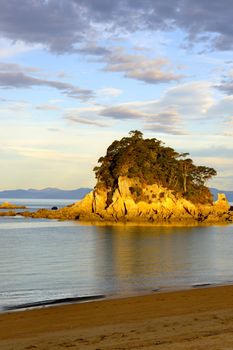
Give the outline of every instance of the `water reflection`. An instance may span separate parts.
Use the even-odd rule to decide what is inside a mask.
[[[102,227],[95,227],[99,238],[97,242],[96,252],[97,256],[97,274],[103,282],[108,285],[108,289],[120,292],[127,292],[144,289],[171,286],[183,286],[197,283],[218,282],[228,275],[228,279],[233,279],[231,267],[233,260],[231,256],[231,252],[233,247],[233,237],[223,235],[231,228],[197,227],[141,227],[124,226]],[[230,261],[226,259],[226,253],[229,257]]]
[[[115,225],[117,226],[97,226],[85,225],[73,222],[60,222],[48,220],[41,220],[4,218],[0,223],[0,305],[16,304],[41,300],[68,297],[98,294],[122,294],[167,287],[181,287],[194,284],[208,283],[222,283],[233,281],[233,226],[205,227],[164,227]]]

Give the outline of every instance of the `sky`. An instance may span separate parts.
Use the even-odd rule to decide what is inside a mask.
[[[218,175],[206,185],[224,190],[233,190],[233,16],[233,4],[231,0],[117,0],[6,0],[0,1],[0,190],[54,187],[69,189],[95,186],[94,168],[99,158],[104,155],[108,146],[115,140],[127,136],[129,131],[136,129],[142,131],[145,137],[158,139],[179,152],[188,152],[196,164],[215,168]]]

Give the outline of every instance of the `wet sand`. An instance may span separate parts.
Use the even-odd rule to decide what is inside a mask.
[[[233,286],[218,287],[194,288],[190,290],[162,293],[158,292],[148,295],[119,299],[96,301],[85,303],[54,306],[38,309],[0,314],[0,350],[37,349],[79,349],[112,350],[135,349],[207,349],[215,350],[224,349],[233,349]]]

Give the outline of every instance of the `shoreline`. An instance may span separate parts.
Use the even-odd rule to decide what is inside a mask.
[[[144,198],[137,202],[129,193],[130,189],[127,178],[123,178],[119,179],[119,189],[116,189],[116,195],[110,205],[107,200],[107,190],[100,193],[93,191],[88,194],[80,201],[70,205],[60,208],[54,207],[50,209],[42,208],[32,212],[28,211],[15,212],[17,211],[0,212],[0,216],[11,216],[20,215],[24,217],[30,217],[34,219],[45,219],[72,220],[82,223],[88,223],[91,225],[110,225],[117,224],[150,225],[163,226],[167,225],[178,226],[227,225],[233,223],[233,208],[228,202],[224,194],[218,194],[218,200],[214,202],[204,204],[191,202],[182,197],[177,198],[168,190],[167,197],[162,200],[158,199],[156,193],[151,194],[154,190],[150,189],[147,200]]]
[[[233,284],[224,286],[208,286],[179,291],[153,293],[145,295],[108,299],[77,304],[70,304],[23,311],[12,312],[0,314],[0,350],[20,349],[65,349],[69,347],[76,349],[155,349],[202,349],[208,346],[212,349],[233,348]]]
[[[201,221],[203,222],[193,221],[181,221],[169,222],[165,221],[163,222],[159,222],[141,221],[143,220],[135,221],[124,221],[96,220],[87,220],[81,219],[77,220],[70,218],[63,218],[40,216],[35,216],[31,215],[37,212],[30,212],[30,215],[25,215],[24,216],[24,212],[16,212],[6,213],[0,212],[0,217],[12,218],[13,217],[21,217],[25,219],[39,220],[42,219],[51,221],[64,222],[72,222],[80,225],[87,226],[129,226],[162,227],[200,227],[223,226],[229,226],[233,225],[233,221],[214,221],[209,222]]]
[[[15,313],[28,311],[35,310],[39,310],[44,308],[49,309],[55,307],[60,307],[68,305],[74,305],[86,303],[91,303],[95,301],[119,300],[129,298],[141,297],[150,295],[180,292],[191,291],[196,289],[200,289],[226,287],[233,287],[233,281],[228,281],[225,283],[214,283],[210,282],[196,283],[189,285],[172,286],[168,286],[158,287],[154,289],[148,289],[137,291],[132,291],[128,293],[106,294],[98,294],[77,296],[61,298],[35,301],[36,302],[26,302],[21,304],[9,305],[2,306],[0,309],[0,316],[9,313]]]

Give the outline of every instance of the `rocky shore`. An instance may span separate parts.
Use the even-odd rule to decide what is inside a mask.
[[[6,209],[10,210],[15,209],[27,209],[27,207],[23,205],[18,205],[7,202],[2,202],[4,203],[0,204],[0,209]]]
[[[18,205],[7,202],[2,202],[4,203],[0,204],[0,217],[3,216],[15,216],[22,213],[18,213],[14,210],[21,209],[27,209],[27,207],[23,205]]]
[[[210,204],[195,204],[173,193],[172,191],[157,185],[143,185],[139,201],[131,191],[137,184],[135,179],[130,179],[126,177],[119,177],[117,186],[113,194],[111,192],[111,202],[109,202],[109,191],[106,189],[96,189],[88,194],[80,201],[58,210],[53,210],[41,209],[35,212],[29,212],[17,213],[26,217],[84,221],[93,223],[98,222],[144,223],[159,224],[178,224],[182,225],[203,224],[218,224],[233,223],[233,209],[229,204],[224,194],[219,194],[217,201]]]

